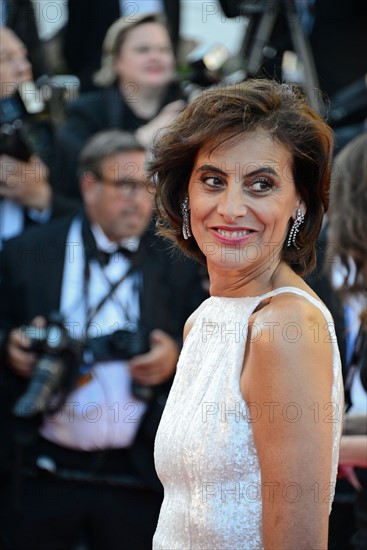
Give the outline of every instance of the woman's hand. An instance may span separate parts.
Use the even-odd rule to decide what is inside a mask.
[[[166,128],[172,123],[175,118],[185,106],[185,102],[182,100],[177,100],[170,103],[163,108],[158,115],[145,125],[141,127],[135,132],[135,136],[139,142],[146,148],[150,146],[153,141],[154,137],[157,132]]]

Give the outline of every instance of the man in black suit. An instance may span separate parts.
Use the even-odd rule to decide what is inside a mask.
[[[64,56],[70,71],[79,77],[82,92],[95,89],[92,81],[93,74],[100,68],[102,51],[102,44],[108,29],[118,18],[123,17],[130,21],[134,21],[134,16],[140,15],[148,6],[151,12],[151,6],[155,8],[153,11],[160,11],[166,15],[167,25],[176,54],[179,42],[180,10],[180,0],[157,0],[153,2],[138,1],[132,2],[123,2],[119,0],[74,0],[68,0],[68,21],[65,27],[64,36]]]
[[[13,530],[5,521],[0,532],[10,531],[7,543],[10,550],[31,550],[70,549],[82,528],[92,550],[150,549],[162,498],[161,487],[154,469],[153,448],[155,434],[174,373],[185,320],[205,297],[197,269],[190,261],[173,257],[165,242],[155,236],[150,224],[154,199],[144,180],[144,151],[130,134],[113,130],[97,134],[86,145],[81,156],[81,188],[85,210],[83,214],[64,219],[6,242],[2,255],[0,295],[1,308],[0,323],[3,339],[0,354],[1,449],[5,466],[14,460],[13,450],[4,444],[14,439],[18,458],[22,454],[22,465],[16,469],[13,499],[19,505],[15,511],[11,507],[11,487],[4,481],[8,499],[3,496],[1,516],[13,519]],[[55,413],[45,412],[40,399],[28,396],[30,387],[40,396],[36,380],[41,367],[36,352],[32,351],[23,326],[34,325],[34,336],[53,311],[62,312],[65,325],[73,339],[87,343],[81,366],[75,358],[74,381]],[[56,402],[63,394],[62,384],[50,399]],[[65,366],[73,364],[68,354]]]
[[[37,23],[37,17],[40,17],[40,13],[36,14],[32,0],[3,0],[0,2],[1,18],[1,24],[5,25],[13,31],[26,46],[29,52],[29,57],[32,64],[34,75],[36,79],[44,75],[49,73],[49,69],[42,43],[39,37]],[[38,7],[43,7],[38,2]]]
[[[33,123],[31,132],[28,118],[28,127],[23,126],[17,134],[23,136],[21,140],[15,140],[12,136],[16,126],[22,125],[27,117],[17,93],[21,87],[25,86],[24,97],[33,98],[33,106],[39,107],[40,97],[36,98],[33,86],[32,66],[28,59],[28,51],[25,45],[11,29],[0,25],[0,250],[3,241],[22,232],[27,226],[47,223],[50,219],[62,216],[77,209],[78,202],[60,196],[56,197],[48,180],[48,162],[52,154],[53,140],[52,125],[45,122]],[[19,142],[27,144],[25,146],[14,145]]]

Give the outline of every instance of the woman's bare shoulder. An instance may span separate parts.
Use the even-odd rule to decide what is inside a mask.
[[[271,379],[275,386],[278,378],[279,387],[284,386],[284,381],[286,377],[290,389],[293,381],[296,387],[301,377],[305,388],[310,378],[330,381],[332,360],[331,339],[328,324],[323,313],[315,303],[300,295],[289,293],[285,293],[273,297],[255,311],[250,320],[250,327],[251,333],[247,361],[247,366],[251,372],[251,378],[260,376],[263,380]]]
[[[293,323],[295,327],[298,326],[301,328],[308,327],[317,322],[321,324],[325,324],[325,317],[322,309],[323,305],[316,295],[310,294],[310,298],[314,301],[308,300],[306,296],[297,294],[290,291],[276,295],[262,302],[252,315],[250,319],[250,324],[256,324],[262,327],[268,326],[269,323],[279,327],[289,326]],[[320,308],[315,304],[315,300],[320,303]]]

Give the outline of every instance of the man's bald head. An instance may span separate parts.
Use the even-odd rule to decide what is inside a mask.
[[[1,26],[0,29],[0,98],[13,95],[19,84],[33,80],[32,67],[28,59],[28,53],[24,44],[11,29]]]

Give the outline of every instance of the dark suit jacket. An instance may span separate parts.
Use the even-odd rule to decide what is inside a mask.
[[[23,215],[23,228],[21,232],[38,227],[41,227],[59,218],[65,217],[69,215],[74,214],[79,211],[81,207],[79,200],[66,197],[60,195],[54,194],[52,201],[51,208],[51,214],[50,219],[46,222],[39,222],[32,219],[28,214],[28,209],[22,207]],[[2,242],[1,222],[0,224],[0,242]]]
[[[69,0],[68,5],[69,13],[64,36],[64,56],[70,71],[80,78],[82,91],[94,89],[92,82],[92,76],[100,68],[102,44],[106,33],[113,22],[120,17],[119,0]],[[165,0],[164,4],[168,27],[175,51],[176,50],[179,37],[180,5],[179,0]],[[131,9],[135,3],[131,2],[128,16],[133,17]]]
[[[73,218],[65,218],[46,227],[29,231],[27,236],[23,235],[7,242],[4,248],[1,262],[0,309],[0,331],[5,339],[6,333],[10,328],[28,324],[37,315],[49,316],[50,312],[59,310],[67,233]],[[141,319],[148,333],[156,328],[162,329],[180,342],[185,320],[207,295],[203,292],[197,266],[187,259],[173,257],[166,242],[155,237],[152,230],[148,230],[142,240],[144,247],[144,254],[141,268],[144,288],[141,304]],[[154,469],[153,456],[153,446],[155,434],[169,389],[170,382],[156,387],[155,395],[140,426],[138,434],[132,447],[129,451],[134,466],[143,482],[153,487],[160,488]],[[6,462],[9,458],[10,449],[4,444],[12,439],[10,410],[15,400],[26,388],[27,381],[17,376],[7,367],[4,340],[0,357],[0,435],[2,460]]]

